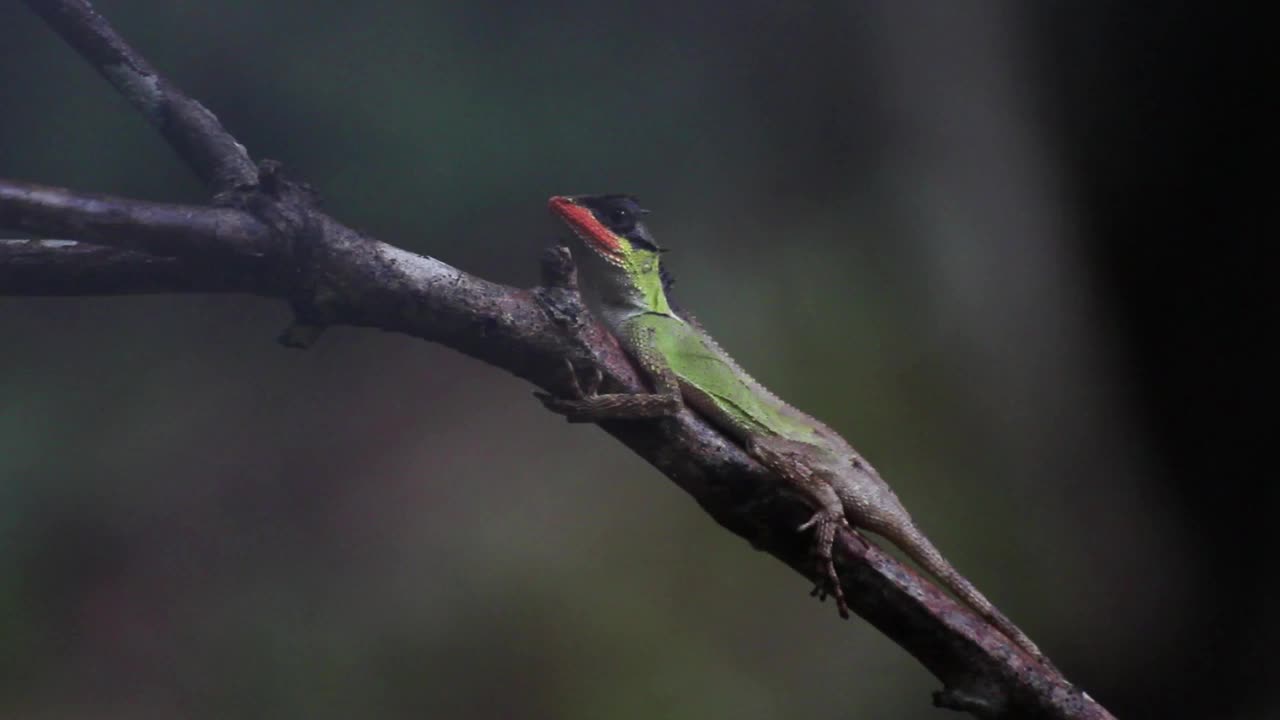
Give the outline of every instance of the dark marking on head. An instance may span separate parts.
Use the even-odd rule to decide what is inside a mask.
[[[641,207],[635,197],[627,194],[578,195],[575,200],[583,206],[589,209],[597,220],[615,234],[628,240],[634,247],[659,253],[663,250],[654,240],[641,219],[648,211]]]

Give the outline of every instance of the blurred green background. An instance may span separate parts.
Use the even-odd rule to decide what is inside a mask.
[[[741,3],[101,2],[96,5],[161,72],[212,109],[257,158],[274,158],[319,189],[333,215],[376,236],[498,282],[533,285],[539,252],[560,233],[543,208],[552,193],[633,192],[652,210],[651,227],[671,252],[678,297],[758,379],[841,431],[875,462],[940,548],[1094,697],[1131,717],[1188,706],[1169,692],[1180,672],[1207,662],[1194,645],[1207,637],[1199,538],[1149,421],[1141,366],[1099,268],[1089,182],[1116,187],[1143,175],[1125,159],[1123,81],[1141,83],[1144,64],[1114,71],[1116,49],[1165,37],[1099,3],[1080,13],[1055,3]],[[669,482],[595,428],[565,425],[543,412],[520,381],[436,345],[366,330],[333,329],[309,352],[285,351],[272,340],[291,318],[284,304],[242,297],[163,296],[107,299],[0,299],[0,717],[449,717],[618,718],[941,717],[927,702],[938,683],[892,642],[807,597],[805,581],[719,528]],[[0,176],[157,200],[203,202],[204,190],[140,117],[19,2],[0,5]],[[1242,689],[1220,716],[1261,717],[1261,707]],[[1165,13],[1189,33],[1195,20]]]

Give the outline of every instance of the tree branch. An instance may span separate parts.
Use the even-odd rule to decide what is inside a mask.
[[[585,311],[572,281],[571,262],[563,248],[549,255],[544,267],[545,287],[523,291],[472,277],[438,260],[409,253],[360,234],[314,208],[311,194],[275,176],[238,200],[243,205],[256,207],[262,222],[284,237],[293,254],[263,256],[260,276],[244,290],[291,299],[302,320],[311,325],[350,324],[399,332],[441,343],[510,372],[553,392],[568,392],[564,362],[602,368],[609,392],[642,392],[646,388],[615,340]],[[849,530],[841,531],[835,552],[843,587],[851,608],[901,645],[940,678],[947,689],[935,697],[938,703],[992,718],[1106,718],[1111,716],[1054,672],[1032,660],[1000,634],[918,574]],[[717,522],[816,581],[806,535],[794,531],[812,512],[804,502],[787,494],[785,485],[693,413],[686,411],[677,418],[654,422],[611,422],[601,426],[689,492]],[[110,228],[113,239],[135,233],[152,238],[157,245],[184,232],[169,222],[184,207],[155,206],[156,213],[135,213]],[[213,257],[204,244],[174,242],[171,247],[233,276],[243,256],[230,251]],[[27,294],[32,284],[21,269],[0,273],[0,294]],[[0,215],[9,204],[26,202],[25,194],[0,194]],[[79,207],[76,194],[60,191],[61,207]],[[94,201],[118,205],[133,202],[94,195]],[[237,226],[251,226],[251,218],[237,220]],[[224,207],[223,213],[251,213]]]
[[[244,291],[289,298],[301,324],[313,328],[342,324],[381,328],[438,342],[506,370],[554,393],[568,392],[565,360],[580,368],[595,366],[604,372],[606,392],[643,392],[646,388],[618,344],[581,305],[567,251],[558,248],[546,256],[543,288],[519,290],[473,277],[435,259],[415,255],[367,237],[320,212],[310,191],[283,178],[272,163],[245,184],[242,163],[233,160],[210,171],[214,187],[226,190],[225,178],[234,176],[235,191],[221,193],[222,208],[215,209],[145,203],[12,183],[0,184],[0,223],[113,246],[97,250],[76,250],[135,268],[191,268],[193,279],[235,274],[248,264],[257,274]],[[851,608],[913,655],[945,684],[934,703],[987,718],[1107,719],[1110,714],[1055,671],[1034,661],[993,628],[913,571],[848,529],[841,530],[834,549],[842,586]],[[664,420],[602,423],[602,427],[688,492],[717,522],[813,581],[817,579],[808,536],[795,530],[813,511],[776,478],[700,418],[688,411]],[[101,44],[125,54],[128,71],[158,77],[84,2],[28,2],[101,69]],[[0,294],[41,294],[34,272],[72,284],[68,246],[36,241],[37,247],[0,247]],[[217,126],[218,143],[199,146],[216,161],[234,140]],[[156,86],[167,101],[184,96],[156,78]],[[150,265],[133,248],[170,256]],[[22,250],[41,262],[9,267]],[[109,292],[123,292],[130,281],[123,270]],[[136,278],[138,288],[161,282],[158,275]],[[139,93],[133,81],[116,84],[127,95]],[[195,124],[196,136],[211,132],[208,125]],[[170,139],[181,154],[188,146]]]
[[[276,282],[253,268],[151,255],[139,252],[61,239],[0,239],[0,295],[49,296],[106,295],[172,293],[248,293],[269,295]]]
[[[269,228],[249,214],[234,209],[155,203],[103,195],[74,192],[61,188],[14,181],[0,178],[0,227],[46,236],[63,237],[161,256],[199,258],[233,257],[248,260],[258,260],[283,250],[279,239],[273,237]]]
[[[26,0],[26,4],[117,89],[165,138],[177,153],[215,193],[254,182],[256,169],[245,148],[232,137],[209,110],[174,87],[118,35],[108,22],[85,0]]]

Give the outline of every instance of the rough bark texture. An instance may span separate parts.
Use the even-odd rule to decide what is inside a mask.
[[[218,263],[162,256],[63,239],[0,239],[0,292],[10,295],[41,296],[108,295],[170,293],[248,293],[271,295],[275,281],[252,269],[231,263]]]
[[[286,180],[273,162],[254,167],[247,154],[208,111],[161,79],[87,3],[70,0],[26,0],[28,4],[139,108],[217,195],[219,207],[163,205],[0,180],[0,226],[69,240],[0,240],[0,295],[57,295],[168,292],[241,292],[288,299],[298,319],[285,341],[305,345],[326,325],[342,324],[381,328],[441,343],[555,392],[567,392],[566,359],[579,368],[600,367],[609,392],[639,392],[645,388],[616,342],[584,309],[577,293],[571,259],[562,247],[549,251],[543,265],[544,286],[529,291],[474,278],[435,259],[412,254],[363,235],[323,213],[306,187]],[[1104,719],[1112,715],[1054,671],[1044,667],[918,574],[846,528],[837,538],[836,559],[849,607],[908,651],[944,683],[934,703],[985,718]],[[816,579],[807,536],[795,531],[812,511],[754,460],[687,409],[679,417],[657,421],[603,423],[602,427],[690,494],[718,523],[811,579]]]
[[[71,192],[55,187],[7,181],[0,188],[0,227],[80,240],[155,255],[211,260],[264,259],[272,255],[280,255],[282,248],[267,226],[246,213],[226,208],[164,204]]]

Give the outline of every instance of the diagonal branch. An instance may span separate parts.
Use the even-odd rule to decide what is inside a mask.
[[[567,251],[550,252],[544,265],[544,286],[533,290],[515,289],[473,277],[438,260],[409,253],[359,233],[318,210],[311,192],[282,178],[275,166],[264,163],[260,175],[239,145],[206,110],[165,82],[85,3],[79,0],[26,0],[138,106],[220,196],[221,209],[157,204],[0,181],[0,226],[92,242],[103,247],[64,245],[67,241],[0,242],[0,294],[56,294],[38,281],[39,276],[73,287],[77,263],[93,256],[121,268],[106,291],[116,293],[171,282],[182,291],[175,274],[189,269],[191,290],[213,284],[210,278],[246,273],[243,291],[288,298],[301,322],[312,328],[341,324],[380,328],[444,344],[559,394],[569,391],[564,365],[601,368],[609,392],[642,392],[646,388],[619,346],[581,305]],[[845,527],[834,549],[849,607],[907,650],[945,684],[934,703],[988,718],[1109,719],[1112,715],[1052,669],[1035,662],[1005,637],[916,573]],[[795,530],[813,512],[770,473],[689,410],[665,420],[602,423],[602,427],[688,492],[718,523],[812,580],[816,578],[807,537]]]
[[[345,324],[383,329],[439,342],[558,393],[567,392],[566,358],[578,367],[600,366],[611,392],[641,392],[646,388],[617,344],[583,307],[572,281],[572,266],[565,250],[549,254],[544,271],[545,287],[524,291],[475,278],[433,258],[415,255],[360,234],[310,206],[310,194],[275,178],[276,194],[256,190],[250,199],[295,254],[264,256],[257,280],[245,291],[290,298],[314,325]],[[842,583],[851,608],[915,656],[946,685],[937,702],[989,718],[1109,718],[1107,713],[1051,669],[1041,666],[927,580],[846,528],[837,539],[836,556]],[[816,579],[806,536],[794,531],[812,512],[802,501],[787,494],[783,484],[699,417],[687,411],[676,418],[657,422],[611,422],[602,427],[687,491],[718,523],[812,579]],[[148,225],[152,217],[169,218],[172,212],[140,213],[111,228],[113,239],[134,233],[161,241],[169,232],[180,238],[181,228]],[[200,272],[234,274],[242,257],[230,252],[216,256],[177,241],[170,246],[178,253],[192,252]],[[32,294],[22,268],[0,272],[0,294]],[[75,194],[62,191],[66,206],[77,206]],[[98,202],[130,203],[120,199],[95,196]],[[0,215],[6,211],[5,195],[0,194]]]
[[[173,86],[117,34],[108,22],[85,0],[26,0],[27,5],[46,22],[91,65],[109,81],[165,138],[202,181],[216,193],[255,182],[256,169],[246,150],[223,128],[218,120],[208,109]]]

